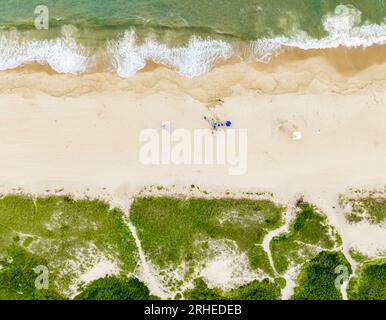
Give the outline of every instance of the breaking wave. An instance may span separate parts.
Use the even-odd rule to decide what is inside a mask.
[[[103,50],[106,54],[109,63],[121,77],[131,77],[139,70],[145,67],[147,60],[170,67],[183,76],[190,77],[198,76],[208,71],[219,61],[223,61],[239,54],[237,46],[223,40],[217,40],[208,38],[204,39],[198,36],[192,36],[186,45],[182,47],[171,47],[148,38],[139,44],[134,29],[129,29],[119,39],[108,40]],[[288,47],[297,48],[304,50],[336,48],[341,46],[348,47],[368,47],[374,45],[382,45],[386,43],[386,27],[385,23],[379,24],[362,23],[361,12],[350,6],[338,5],[334,12],[326,16],[323,21],[323,27],[327,35],[319,39],[311,38],[305,31],[297,31],[293,37],[279,36],[271,38],[265,38],[250,42],[248,46],[251,54],[257,61],[266,62]],[[58,38],[49,40],[21,40],[17,31],[0,32],[0,70],[12,69],[27,63],[34,62],[50,65],[53,70],[60,73],[80,73],[86,71],[96,57],[87,53],[86,49],[74,39],[76,28],[66,25],[62,30],[62,36]]]
[[[77,73],[84,72],[87,68],[88,59],[82,46],[78,45],[72,35],[75,29],[69,25],[62,28],[62,37],[50,40],[20,40],[18,32],[14,31],[0,34],[0,70],[12,69],[31,62],[37,62],[43,64],[48,64],[54,70],[59,73]]]
[[[334,14],[327,15],[324,19],[323,24],[324,30],[329,34],[325,37],[320,39],[316,39],[309,37],[304,31],[299,31],[295,36],[291,37],[280,36],[269,39],[259,39],[251,45],[253,53],[258,61],[267,62],[274,56],[281,52],[284,48],[289,47],[305,50],[316,49],[326,49],[342,47],[346,47],[350,48],[361,47],[365,48],[374,45],[382,45],[386,43],[386,24],[372,24],[366,23],[361,25],[361,12],[354,8],[348,6],[340,5],[336,7]]]
[[[218,40],[202,39],[196,36],[191,37],[186,47],[178,48],[168,48],[165,44],[160,44],[150,40],[146,40],[143,45],[136,45],[136,38],[134,30],[125,33],[122,40],[109,42],[108,47],[108,51],[112,58],[112,62],[118,74],[124,77],[130,77],[145,66],[148,59],[158,64],[162,64],[170,67],[174,69],[180,74],[187,77],[193,77],[198,76],[210,70],[214,63],[221,59],[225,60],[229,58],[233,55],[233,51],[232,46],[224,41]]]

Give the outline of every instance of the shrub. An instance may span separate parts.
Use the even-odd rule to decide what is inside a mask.
[[[106,276],[106,277],[98,279],[92,282],[85,286],[81,293],[74,298],[77,300],[149,300],[151,297],[148,288],[142,282],[135,278],[128,278],[124,276]]]

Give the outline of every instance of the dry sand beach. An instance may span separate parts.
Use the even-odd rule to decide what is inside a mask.
[[[250,64],[236,61],[218,66],[209,73],[194,79],[183,78],[165,67],[150,65],[130,79],[121,79],[116,74],[95,72],[81,75],[57,74],[38,64],[0,73],[0,193],[57,194],[69,194],[79,197],[103,198],[113,204],[123,203],[149,185],[167,186],[175,193],[187,193],[183,187],[194,183],[214,195],[227,191],[239,194],[243,191],[272,192],[279,201],[290,203],[303,196],[326,212],[330,221],[341,233],[345,245],[355,247],[371,256],[386,251],[386,228],[365,223],[349,225],[337,207],[338,195],[351,189],[384,190],[386,182],[386,90],[386,63],[384,59],[385,47],[372,47],[366,50],[356,49],[319,50],[306,52],[294,50],[278,57],[268,64]],[[232,120],[234,129],[248,129],[247,171],[244,175],[230,176],[226,165],[144,165],[137,159],[141,145],[139,138],[140,131],[150,127],[161,131],[161,121],[170,121],[172,129],[184,128],[190,130],[209,127],[202,117],[206,115]],[[301,131],[302,138],[299,142],[292,139],[292,131]]]

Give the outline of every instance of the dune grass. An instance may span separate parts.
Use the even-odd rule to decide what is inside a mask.
[[[14,260],[16,255],[20,250],[44,262],[62,293],[67,291],[77,277],[91,267],[101,258],[114,262],[120,270],[127,273],[132,272],[136,264],[136,248],[132,236],[123,220],[122,212],[115,209],[111,211],[107,204],[94,200],[74,200],[68,197],[50,197],[33,199],[29,197],[19,196],[7,196],[0,199],[0,255],[3,261]],[[27,274],[37,278],[27,270]]]
[[[367,261],[362,264],[358,269],[356,275],[350,282],[348,289],[348,295],[349,299],[358,300],[386,300],[386,259],[376,259],[378,260]]]
[[[59,291],[57,286],[54,281],[55,277],[51,274],[49,278],[48,288],[43,290],[36,288],[35,283],[38,273],[35,273],[34,269],[39,266],[48,266],[48,261],[47,260],[29,252],[17,245],[10,245],[7,249],[6,254],[0,258],[0,300],[61,300],[65,298]]]
[[[135,278],[129,278],[125,276],[121,275],[122,276],[108,276],[95,280],[88,284],[83,288],[81,293],[77,295],[74,299],[77,300],[142,300],[157,299],[151,296],[149,290],[144,283]]]
[[[217,288],[209,288],[201,278],[197,278],[194,283],[194,288],[185,291],[183,295],[185,299],[192,300],[263,300],[276,300],[280,299],[281,293],[281,289],[284,284],[281,278],[271,282],[268,278],[261,281],[256,280],[251,282],[229,291],[225,292]]]
[[[260,200],[234,199],[183,199],[168,197],[144,197],[135,199],[131,207],[130,218],[136,228],[144,250],[153,263],[162,269],[174,265],[178,265],[182,262],[189,262],[194,268],[194,263],[202,258],[202,252],[211,240],[230,240],[237,244],[238,248],[248,256],[251,268],[260,269],[268,274],[273,274],[267,255],[261,246],[262,241],[267,232],[280,226],[282,222],[283,208],[276,205],[270,201]]]
[[[293,296],[290,299],[297,300],[339,300],[343,299],[340,289],[336,287],[336,278],[342,274],[336,271],[336,267],[343,266],[347,268],[347,277],[352,271],[350,265],[344,256],[341,252],[332,252],[322,251],[315,257],[304,265],[297,279],[297,287],[295,287]]]
[[[313,205],[302,202],[297,203],[298,212],[295,219],[290,226],[289,231],[281,234],[273,238],[270,245],[272,256],[276,270],[280,273],[284,273],[291,265],[298,265],[307,261],[316,255],[320,249],[331,249],[341,244],[340,236],[337,233],[327,222],[326,216],[319,212]]]
[[[351,198],[345,199],[341,197],[340,201],[342,206],[349,204],[351,205],[351,211],[346,214],[346,219],[351,223],[357,223],[366,220],[373,224],[382,224],[386,222],[386,198],[384,197],[370,195],[370,196],[358,198]]]
[[[131,276],[137,264],[137,252],[133,237],[124,221],[122,212],[96,200],[74,200],[66,196],[33,198],[22,196],[7,196],[0,198],[0,299],[28,299],[32,300],[69,299],[74,286],[80,291],[76,299],[155,299],[143,283]],[[282,224],[283,208],[265,200],[229,199],[185,199],[169,197],[142,197],[134,200],[130,212],[130,218],[135,226],[143,248],[149,260],[162,270],[173,270],[182,263],[189,267],[184,279],[177,279],[178,285],[171,283],[169,287],[180,288],[188,280],[194,280],[194,289],[176,290],[179,296],[188,299],[209,299],[222,300],[233,299],[252,300],[279,299],[281,290],[285,284],[283,279],[275,276],[266,254],[261,245],[265,235]],[[291,224],[289,232],[281,234],[272,240],[271,249],[274,265],[279,273],[283,273],[292,265],[302,265],[292,299],[342,299],[341,293],[335,286],[335,279],[340,275],[334,272],[338,265],[346,266],[351,273],[351,268],[342,253],[336,251],[341,244],[341,239],[334,229],[328,225],[326,217],[311,204],[299,202],[296,218]],[[256,280],[226,292],[218,288],[209,288],[202,278],[198,278],[194,268],[202,267],[213,252],[209,253],[212,244],[224,242],[246,255],[250,270],[265,272],[266,276],[264,280]],[[386,259],[371,260],[351,250],[351,254],[361,263],[356,276],[350,282],[348,293],[350,299],[386,299]],[[79,282],[80,275],[90,269],[101,258],[114,262],[121,274],[101,278],[85,285]],[[38,266],[46,266],[49,271],[49,289],[37,289],[35,285],[37,274],[34,270]]]

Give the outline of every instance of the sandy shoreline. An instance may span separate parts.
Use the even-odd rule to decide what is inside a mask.
[[[132,77],[127,79],[121,78],[114,73],[93,70],[89,73],[73,75],[56,73],[48,66],[35,63],[26,65],[16,69],[0,72],[0,93],[45,94],[53,96],[68,96],[75,97],[83,95],[104,92],[114,93],[122,91],[137,94],[145,94],[162,92],[169,94],[186,94],[199,101],[214,106],[219,98],[226,97],[239,94],[240,89],[252,90],[261,94],[310,93],[319,93],[332,92],[346,94],[360,90],[380,90],[386,88],[386,46],[373,46],[367,49],[359,48],[353,49],[343,48],[323,50],[308,50],[290,49],[274,58],[268,63],[253,63],[249,61],[241,61],[235,58],[219,64],[211,71],[199,77],[189,78],[178,75],[174,70],[149,62],[145,68]]]
[[[342,234],[344,242],[372,255],[379,250],[386,252],[386,228],[367,225],[349,226],[338,209],[334,210],[339,194],[352,189],[383,189],[386,184],[386,107],[386,62],[376,57],[364,67],[363,60],[351,69],[340,70],[325,57],[308,53],[306,57],[279,57],[268,66],[239,63],[222,65],[200,78],[186,79],[163,67],[141,72],[129,79],[121,79],[109,72],[74,76],[54,74],[40,68],[29,67],[1,73],[0,84],[0,193],[22,192],[34,194],[66,193],[82,196],[99,197],[113,203],[125,200],[137,194],[145,185],[168,185],[178,192],[193,184],[214,193],[219,190],[273,192],[281,202],[290,202],[303,195],[326,212],[330,220]],[[141,143],[138,138],[141,130],[148,128],[161,129],[161,121],[171,121],[172,129],[183,128],[190,130],[209,127],[203,119],[203,115],[214,115],[234,121],[233,129],[248,129],[248,165],[246,175],[230,176],[225,165],[144,165],[137,159]],[[295,129],[302,132],[302,141],[293,141],[291,135]],[[366,54],[378,55],[384,51],[383,47]],[[207,108],[219,104],[214,110]]]

